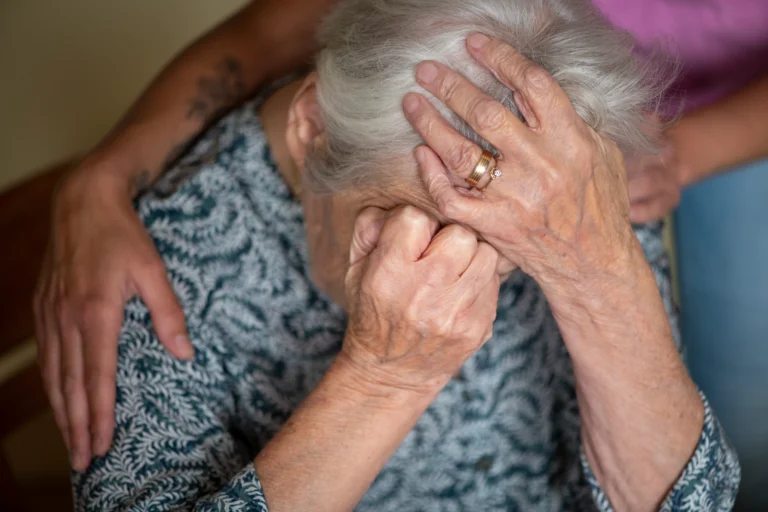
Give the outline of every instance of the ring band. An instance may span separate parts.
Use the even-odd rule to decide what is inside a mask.
[[[499,168],[494,166],[489,174],[490,180],[482,187],[478,187],[480,186],[475,187],[476,190],[481,191],[485,190],[493,181],[501,177],[502,173]]]
[[[486,173],[495,166],[495,160],[493,156],[490,152],[483,150],[481,157],[470,175],[465,181],[469,184],[470,188],[474,188]]]

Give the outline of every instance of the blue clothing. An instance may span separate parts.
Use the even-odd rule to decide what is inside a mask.
[[[676,216],[677,246],[682,311],[681,320],[682,333],[686,343],[687,361],[693,378],[708,396],[739,456],[744,471],[736,509],[746,511],[768,511],[768,335],[768,239],[765,235],[765,226],[768,220],[768,160],[752,164],[732,173],[722,175],[685,190]]]
[[[339,350],[345,329],[345,315],[311,283],[301,204],[294,200],[271,159],[253,101],[234,112],[213,127],[155,190],[138,202],[138,210],[165,261],[173,285],[185,310],[196,355],[192,362],[179,361],[168,355],[156,338],[146,306],[138,298],[127,304],[119,347],[115,438],[110,452],[72,479],[77,511],[143,510],[268,510],[252,460],[314,387]],[[581,451],[578,413],[571,362],[543,295],[533,280],[519,272],[502,285],[493,339],[475,354],[426,411],[369,489],[358,511],[563,510],[611,510]],[[662,510],[729,510],[739,481],[739,463],[707,405],[704,429],[695,453],[665,503]],[[660,225],[637,229],[672,316],[668,266],[660,235]]]

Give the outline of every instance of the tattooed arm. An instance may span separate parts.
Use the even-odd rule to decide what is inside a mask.
[[[188,358],[194,352],[186,336],[185,321],[159,255],[132,208],[131,199],[157,179],[163,171],[208,124],[251,94],[261,83],[299,67],[312,51],[314,26],[323,13],[335,0],[260,0],[251,3],[179,54],[160,74],[110,134],[68,175],[56,193],[50,242],[35,297],[35,311],[39,361],[55,418],[71,454],[73,468],[79,470],[86,468],[92,455],[104,454],[110,446],[114,422],[115,382],[118,334],[122,322],[124,301],[138,294],[148,306],[158,338],[175,357]]]
[[[237,104],[268,80],[298,68],[306,62],[313,48],[313,34],[316,23],[323,13],[336,0],[255,0],[195,42],[175,58],[159,75],[108,137],[85,160],[108,162],[112,171],[134,179],[141,178],[147,170],[147,184],[153,182],[162,172],[211,121]]]

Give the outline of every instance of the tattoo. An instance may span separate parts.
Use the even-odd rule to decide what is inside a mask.
[[[218,117],[244,95],[246,87],[244,83],[241,62],[231,57],[225,59],[216,66],[214,75],[199,77],[197,84],[198,94],[190,101],[187,118],[199,120],[205,124]]]
[[[150,182],[150,171],[145,169],[132,176],[131,191],[133,197],[135,197],[146,191],[149,186]]]

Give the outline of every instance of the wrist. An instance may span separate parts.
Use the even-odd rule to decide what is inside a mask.
[[[446,384],[441,382],[433,382],[416,385],[393,377],[389,371],[358,357],[343,348],[327,372],[326,377],[333,379],[336,388],[340,390],[348,399],[357,401],[361,405],[377,408],[392,409],[413,408],[425,410]]]
[[[678,180],[681,190],[704,179],[711,173],[710,167],[713,163],[709,157],[702,160],[701,153],[702,141],[696,139],[701,130],[698,126],[698,121],[694,114],[684,118],[668,131],[668,139],[675,152]]]
[[[57,188],[54,200],[54,205],[56,209],[76,207],[87,197],[91,198],[98,197],[110,202],[117,200],[131,201],[133,187],[130,173],[126,170],[122,172],[116,172],[115,169],[96,161],[94,156],[90,155],[84,158],[75,168],[66,175]]]
[[[603,255],[599,260],[573,266],[571,270],[560,275],[558,279],[537,279],[556,316],[587,320],[594,315],[609,314],[610,310],[622,306],[621,302],[637,292],[639,283],[647,280],[655,281],[646,261],[642,248],[634,235],[627,236],[628,242],[617,249]]]

